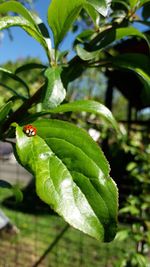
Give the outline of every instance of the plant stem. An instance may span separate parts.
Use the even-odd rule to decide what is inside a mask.
[[[7,131],[9,127],[12,122],[19,122],[22,118],[23,116],[32,105],[33,104],[38,102],[42,94],[42,92],[45,86],[45,82],[36,92],[32,97],[28,99],[23,103],[21,107],[18,108],[15,112],[10,115],[10,116],[5,122],[3,126],[3,132]]]

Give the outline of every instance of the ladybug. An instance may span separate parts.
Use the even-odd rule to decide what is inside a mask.
[[[29,124],[30,125],[25,125],[23,128],[23,132],[29,137],[35,136],[37,131],[37,129],[33,126]]]

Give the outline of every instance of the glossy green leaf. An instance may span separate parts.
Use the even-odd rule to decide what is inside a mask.
[[[46,89],[44,95],[43,103],[43,107],[44,109],[48,109],[56,107],[64,100],[66,93],[66,92],[63,86],[61,79],[61,71],[62,71],[60,67],[54,67],[50,68],[47,68],[45,72],[45,76],[47,79],[47,85],[45,89]]]
[[[8,114],[11,109],[12,105],[12,101],[9,101],[9,102],[5,104],[5,105],[0,108],[0,124],[6,119]]]
[[[24,30],[31,36],[35,39],[42,45],[46,52],[49,59],[50,61],[50,56],[49,54],[50,52],[44,37],[42,35],[30,22],[25,19],[18,16],[13,16],[15,17],[9,16],[5,16],[5,17],[0,19],[0,30],[2,30],[11,27],[16,26],[20,27]]]
[[[0,180],[0,188],[8,189],[12,192],[16,199],[16,202],[21,202],[23,199],[23,195],[21,191],[17,185],[13,185],[8,182],[4,180]]]
[[[12,72],[4,68],[0,68],[0,72],[1,72],[5,75],[18,82],[22,84],[26,90],[28,97],[29,95],[29,88],[27,84],[18,76]]]
[[[114,238],[116,231],[117,201],[118,199],[116,186],[112,179],[108,176],[109,170],[109,166],[102,152],[98,146],[86,132],[69,123],[56,120],[41,120],[33,123],[34,126],[37,127],[37,135],[33,137],[27,137],[23,132],[21,127],[17,127],[17,151],[21,164],[32,171],[36,178],[36,187],[37,193],[41,199],[51,206],[56,212],[66,220],[69,224],[95,238],[104,241],[110,241]]]
[[[101,49],[97,51],[98,50],[91,52],[86,51],[84,48],[79,45],[78,46],[77,44],[76,49],[77,54],[82,60],[87,61],[94,59],[97,59],[95,58],[100,57],[100,55]]]
[[[118,132],[119,132],[119,128],[117,123],[111,112],[107,107],[100,103],[95,101],[89,100],[77,100],[79,101],[71,102],[72,103],[63,104],[53,109],[48,111],[50,113],[55,113],[73,112],[81,112],[83,111],[98,115],[102,118],[108,123]],[[45,113],[43,112],[43,114],[47,114]],[[42,113],[41,114],[42,116]]]
[[[57,48],[60,43],[63,39],[66,34],[77,17],[82,8],[84,3],[86,3],[86,0],[64,0],[66,1],[58,0],[52,0],[49,7],[48,12],[48,20],[49,26],[50,26],[54,36],[54,40],[56,48]]]
[[[23,17],[28,21],[37,29],[38,29],[38,28],[37,24],[36,24],[34,19],[29,11],[20,3],[16,1],[10,1],[2,3],[0,5],[0,13],[5,13],[12,12],[17,13],[17,14],[22,16]]]
[[[111,0],[100,0],[102,1],[98,0],[87,0],[87,2],[89,2],[99,13],[105,17],[109,14],[108,13],[110,6]]]

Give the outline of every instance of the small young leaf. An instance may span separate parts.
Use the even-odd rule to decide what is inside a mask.
[[[100,56],[101,49],[97,51],[89,52],[87,51],[79,45],[77,45],[76,48],[77,54],[82,60],[87,61],[94,59],[95,59]]]
[[[60,43],[63,39],[66,34],[77,17],[82,8],[84,3],[86,3],[86,0],[64,0],[66,1],[58,0],[52,0],[49,7],[48,12],[48,20],[49,26],[50,26],[54,36],[55,47],[57,48]]]
[[[13,185],[8,182],[4,180],[0,180],[0,188],[2,188],[9,189],[11,192],[12,190],[12,192],[16,199],[16,202],[21,202],[23,199],[23,195],[20,189],[19,189],[17,185]]]
[[[116,230],[117,202],[117,190],[115,185],[111,178],[108,176],[109,168],[106,160],[100,149],[88,134],[84,131],[69,123],[55,120],[43,120],[33,123],[37,128],[37,135],[33,137],[28,137],[23,133],[22,128],[18,126],[16,132],[17,143],[16,144],[16,148],[21,164],[32,171],[36,178],[36,190],[40,198],[48,204],[71,225],[89,235],[103,241],[111,241],[114,237]]]
[[[66,94],[66,92],[63,86],[61,79],[61,68],[59,67],[53,67],[51,68],[47,68],[45,72],[45,77],[47,78],[47,82],[46,91],[44,92],[43,107],[44,109],[48,109],[57,107],[64,99]]]

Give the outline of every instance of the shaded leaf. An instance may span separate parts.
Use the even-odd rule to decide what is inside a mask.
[[[17,74],[24,71],[28,71],[30,69],[43,69],[47,68],[47,66],[42,64],[36,63],[29,63],[24,65],[23,64],[20,68],[19,66],[15,71],[15,74]]]
[[[15,95],[16,99],[20,99],[25,100],[29,98],[19,93],[14,89],[7,85],[0,82],[0,85],[9,91],[14,95],[13,98]]]
[[[150,90],[149,92],[150,84],[150,60],[148,56],[142,54],[130,53],[125,53],[127,54],[123,54],[116,57],[111,58],[111,66],[112,66],[119,69],[127,69],[133,71],[138,75],[140,79],[143,84],[143,88],[141,97],[142,98],[145,104],[150,102]]]
[[[22,84],[26,90],[26,91],[29,97],[29,87],[28,86],[22,79],[12,72],[6,69],[2,68],[0,68],[0,72],[1,72],[5,75],[6,75],[16,81]]]
[[[128,36],[137,36],[145,40],[148,44],[149,46],[149,42],[146,36],[141,32],[137,29],[133,27],[121,27],[123,28],[113,29],[115,28],[108,29],[100,33],[96,38],[97,39],[93,41],[96,43],[92,45],[92,47],[91,51],[99,50],[100,51],[101,49],[106,47],[114,42],[118,41],[119,40]]]
[[[43,108],[46,109],[54,108],[58,105],[64,100],[66,93],[66,92],[63,86],[61,79],[61,71],[62,71],[60,67],[53,67],[51,68],[47,68],[44,74],[47,79],[47,85],[45,89],[46,89],[44,95],[43,104]]]
[[[143,6],[142,11],[142,16],[145,20],[148,20],[150,17],[150,1],[145,5]],[[150,20],[149,22],[149,27],[150,25]],[[148,22],[149,21],[147,21],[147,22]]]
[[[150,0],[140,0],[138,6],[139,8],[148,3],[149,3]]]
[[[150,79],[150,60],[148,56],[141,54],[131,53],[128,53],[124,54],[111,58],[111,62],[113,66],[119,68],[123,68],[131,70],[137,73],[143,80],[147,82],[148,86],[149,85]]]

